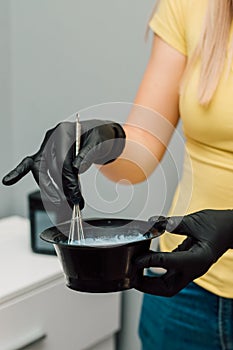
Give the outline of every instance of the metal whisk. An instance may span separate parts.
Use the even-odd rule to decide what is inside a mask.
[[[81,211],[79,205],[77,204],[78,205],[74,205],[73,209],[71,222],[69,234],[68,241],[69,244],[73,244],[75,240],[76,241],[81,242],[79,241],[84,240],[83,224],[82,223]],[[79,115],[77,112],[76,117],[76,155],[78,155],[80,146],[81,130],[81,126],[79,120]]]

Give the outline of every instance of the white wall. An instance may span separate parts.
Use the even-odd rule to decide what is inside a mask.
[[[8,0],[1,0],[0,3],[0,164],[0,178],[2,178],[7,170],[12,166],[12,140],[11,117],[11,98],[10,83],[11,79],[10,66],[10,10],[10,4]],[[0,184],[0,196],[1,200],[0,205],[0,217],[8,215],[9,213],[13,211],[12,199],[13,189],[6,188]]]
[[[12,63],[12,111],[14,123],[14,132],[13,139],[14,155],[13,164],[17,163],[24,155],[35,152],[41,140],[45,130],[76,111],[95,104],[112,101],[132,101],[146,63],[150,47],[144,41],[144,34],[147,20],[154,1],[138,2],[121,0],[117,1],[102,0],[98,1],[56,0],[11,0],[11,9],[12,32],[11,41]],[[29,176],[15,187],[16,198],[15,207],[16,211],[26,215],[27,211],[26,193],[36,186]]]
[[[150,45],[144,43],[144,34],[147,20],[154,5],[154,0],[145,1],[123,0],[112,1],[106,0],[93,1],[61,0],[0,0],[0,22],[3,27],[0,31],[1,45],[1,102],[0,106],[1,118],[0,140],[1,164],[1,173],[4,173],[17,164],[23,157],[36,151],[46,130],[76,111],[97,104],[113,101],[132,102],[148,59]],[[167,212],[177,180],[177,175],[173,160],[175,158],[180,168],[182,156],[182,143],[176,134],[172,142],[174,153],[165,157],[160,168],[151,177],[148,182],[134,187],[132,200],[129,205],[116,214],[122,217],[137,217],[145,219],[154,214]],[[119,337],[119,350],[140,349],[137,328],[141,302],[141,293],[134,291],[123,292],[123,304],[122,331]],[[4,204],[0,209],[0,216],[15,213],[28,216],[27,201],[27,194],[37,188],[30,174],[29,175],[11,189],[1,187],[1,195],[4,199]],[[105,216],[105,208],[100,209],[98,195],[90,188],[97,171],[92,169],[81,179],[85,196],[89,201],[84,216]],[[98,108],[93,108],[82,112],[83,118],[90,116],[117,120],[121,121],[123,117],[117,109],[120,105],[115,105],[114,112],[105,105]],[[115,185],[99,175],[96,183],[104,202],[117,195]],[[117,189],[124,200],[131,192],[120,185]],[[150,191],[146,203],[144,199],[149,187]],[[123,106],[124,113],[127,108]]]

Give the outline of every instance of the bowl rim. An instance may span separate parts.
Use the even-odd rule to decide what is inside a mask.
[[[114,218],[96,218],[94,217],[90,218],[85,218],[83,221],[85,227],[85,224],[101,228],[112,227],[117,227],[117,222],[121,228],[123,222],[126,225],[131,223],[140,226],[146,231],[143,235],[143,239],[138,239],[134,241],[109,244],[100,244],[96,245],[86,244],[67,244],[68,237],[61,231],[61,227],[63,227],[70,224],[70,220],[60,223],[56,226],[49,227],[40,233],[40,238],[46,242],[54,244],[54,246],[61,246],[68,249],[99,249],[116,248],[120,246],[130,246],[156,238],[160,236],[164,232],[159,232],[158,230],[153,228],[153,224],[143,220],[138,219]],[[114,224],[113,226],[110,224]]]

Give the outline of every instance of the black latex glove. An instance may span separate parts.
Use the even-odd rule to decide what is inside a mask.
[[[110,121],[92,120],[89,120],[81,122],[81,131],[82,133],[80,146],[81,146],[78,156],[74,159],[73,166],[77,169],[79,173],[85,172],[93,163],[98,164],[107,164],[115,160],[122,152],[125,146],[125,133],[122,127],[118,123],[114,123]]]
[[[35,179],[41,190],[43,197],[53,204],[58,205],[66,198],[71,206],[79,203],[81,210],[84,206],[84,201],[80,189],[77,174],[86,170],[93,163],[104,164],[113,160],[122,152],[125,142],[125,135],[123,130],[119,124],[96,120],[81,121],[81,140],[79,157],[75,158],[76,122],[62,122],[52,129],[48,130],[38,152],[31,156],[24,158],[21,163],[4,177],[2,181],[4,185],[12,185],[17,182],[29,172],[31,171]],[[120,142],[115,142],[114,138],[120,137]],[[110,140],[102,144],[100,142]]]
[[[158,277],[143,276],[138,282],[137,289],[143,292],[156,295],[167,296],[173,296],[186,286],[190,282],[204,274],[228,249],[233,248],[233,210],[203,210],[183,217],[178,217],[164,218],[163,220],[151,217],[150,221],[155,221],[154,227],[160,230],[165,229],[169,232],[188,236],[173,252],[150,252],[136,260],[136,264],[138,269],[153,267],[160,267],[168,270],[165,274]]]

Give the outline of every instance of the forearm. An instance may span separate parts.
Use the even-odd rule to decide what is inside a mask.
[[[118,159],[107,165],[101,167],[102,173],[110,179],[115,182],[121,181],[121,183],[127,183],[129,182],[133,184],[139,183],[147,179],[153,172],[165,153],[166,147],[172,133],[170,128],[160,125],[160,129],[164,128],[166,132],[161,131],[159,136],[156,135],[158,131],[151,129],[153,128],[148,129],[148,126],[144,125],[139,126],[135,121],[134,124],[130,123],[123,125],[126,135],[126,143],[124,151]],[[160,124],[165,124],[161,122]],[[158,127],[159,121],[157,125]]]
[[[136,183],[141,182],[148,178],[164,155],[167,146],[177,124],[179,117],[179,86],[186,62],[186,57],[181,54],[166,44],[160,38],[155,37],[150,58],[131,111],[124,127],[126,134],[126,145],[124,151],[116,161],[101,168],[102,173],[114,181],[128,181],[132,183]]]

